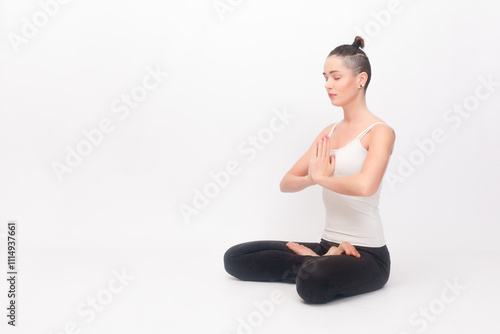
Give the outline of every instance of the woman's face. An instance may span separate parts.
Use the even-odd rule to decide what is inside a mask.
[[[323,74],[326,81],[325,87],[332,104],[336,106],[342,106],[347,104],[353,100],[359,93],[363,89],[359,88],[361,80],[360,75],[354,77],[351,70],[345,67],[342,62],[342,58],[335,56],[331,56],[326,59],[324,66],[324,72]]]

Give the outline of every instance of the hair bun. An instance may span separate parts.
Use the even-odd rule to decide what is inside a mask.
[[[364,48],[364,41],[362,37],[358,36],[356,36],[354,42],[353,41],[352,46],[359,48]]]

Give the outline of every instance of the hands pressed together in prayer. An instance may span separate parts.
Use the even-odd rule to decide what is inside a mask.
[[[311,179],[313,183],[317,183],[317,179],[324,176],[332,176],[335,170],[335,156],[330,154],[330,138],[328,135],[324,135],[318,143],[316,143],[316,147],[312,153],[309,161],[308,174],[307,176]]]

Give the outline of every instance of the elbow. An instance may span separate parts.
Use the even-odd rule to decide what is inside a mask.
[[[282,181],[280,184],[280,190],[282,193],[286,193],[291,192],[291,191],[287,185],[286,182]]]
[[[282,193],[286,192],[285,180],[285,176],[281,181],[279,185],[280,190]]]
[[[367,182],[363,182],[360,192],[362,197],[368,197],[373,195],[377,192],[379,185],[369,180]]]
[[[291,188],[290,187],[290,183],[289,174],[287,173],[282,179],[279,186],[281,192],[284,193],[292,192]]]
[[[361,196],[364,197],[369,197],[375,194],[376,191],[372,191],[372,189],[368,188],[363,188],[362,193],[361,191]]]

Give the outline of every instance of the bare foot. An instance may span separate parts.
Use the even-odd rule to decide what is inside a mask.
[[[320,256],[317,254],[309,248],[307,247],[294,242],[289,242],[285,245],[289,248],[295,253],[299,255]]]
[[[359,258],[361,257],[360,253],[358,252],[354,246],[347,242],[342,242],[338,247],[332,246],[325,255],[327,256],[334,255],[340,255],[345,253],[347,255],[353,256]]]
[[[332,246],[324,256],[341,255],[343,253],[343,249],[339,247]]]

